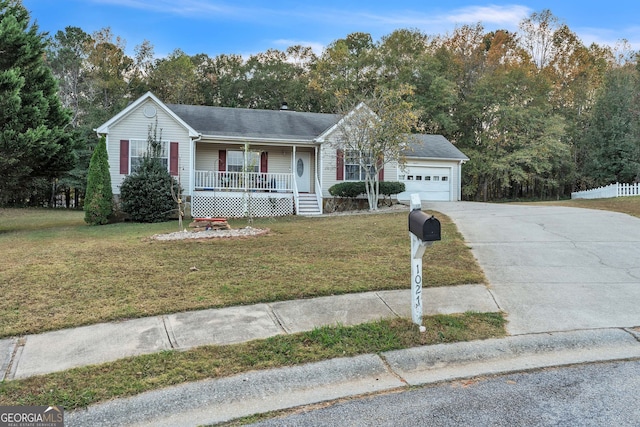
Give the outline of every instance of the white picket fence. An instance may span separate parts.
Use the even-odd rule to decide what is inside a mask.
[[[640,183],[630,184],[625,184],[615,183],[607,186],[579,192],[574,192],[570,195],[572,199],[590,199],[607,198],[631,196],[636,196],[640,195]]]

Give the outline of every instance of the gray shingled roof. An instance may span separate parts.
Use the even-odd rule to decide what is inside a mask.
[[[170,109],[195,130],[203,135],[218,136],[269,138],[285,140],[291,139],[311,141],[335,124],[340,119],[340,115],[318,113],[298,112],[289,110],[285,111],[202,106],[167,104]]]
[[[404,151],[404,155],[408,157],[417,158],[442,159],[469,160],[469,158],[465,155],[443,136],[441,135],[427,135],[422,134],[413,136],[414,141],[410,143],[408,149]]]
[[[341,115],[331,114],[273,110],[266,110],[220,107],[186,105],[178,104],[166,104],[170,109],[195,130],[203,135],[214,136],[269,138],[285,141],[290,140],[301,140],[312,141],[339,121]],[[444,137],[440,135],[414,135],[414,140],[405,152],[406,157],[421,158],[465,160],[470,160]]]

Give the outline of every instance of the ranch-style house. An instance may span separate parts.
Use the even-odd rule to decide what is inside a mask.
[[[291,111],[284,106],[279,110],[264,110],[171,104],[165,104],[149,91],[95,130],[106,137],[113,193],[117,199],[123,178],[136,170],[146,150],[150,126],[156,129],[162,141],[162,156],[170,173],[180,180],[184,195],[189,199],[192,217],[244,217],[250,212],[252,216],[315,215],[323,213],[323,201],[330,199],[329,188],[340,181],[360,181],[365,178],[355,153],[335,146],[340,115]],[[405,182],[407,191],[398,195],[398,200],[409,199],[409,193],[419,192],[422,200],[455,201],[460,199],[461,165],[469,159],[441,135],[417,135],[406,151],[406,163],[402,170],[394,159],[388,160],[380,174],[380,180]]]

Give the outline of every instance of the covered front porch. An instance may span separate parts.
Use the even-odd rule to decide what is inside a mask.
[[[312,147],[253,145],[246,144],[239,145],[196,142],[192,179],[191,204],[191,213],[193,217],[264,217],[294,215],[313,215],[322,213],[322,198],[316,164],[318,147]]]

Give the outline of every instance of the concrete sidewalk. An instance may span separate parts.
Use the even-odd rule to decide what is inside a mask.
[[[20,379],[82,366],[97,364],[127,357],[173,349],[185,349],[205,345],[220,345],[237,343],[274,336],[312,330],[316,327],[335,324],[354,325],[384,318],[401,317],[410,317],[410,290],[361,293],[263,304],[196,311],[117,322],[98,324],[11,339],[0,340],[0,379]],[[486,285],[466,285],[449,287],[423,289],[424,314],[448,314],[468,311],[489,312],[500,311]]]

